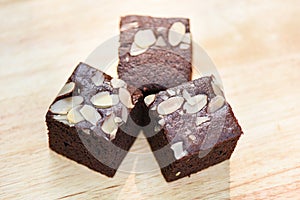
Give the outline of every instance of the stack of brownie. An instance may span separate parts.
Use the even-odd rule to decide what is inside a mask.
[[[146,16],[127,16],[121,18],[120,31],[119,64],[117,68],[119,78],[113,78],[103,72],[83,63],[79,64],[50,107],[45,118],[47,122],[50,148],[58,153],[101,173],[109,177],[113,177],[125,156],[134,142],[139,132],[143,130],[164,177],[169,182],[184,177],[230,158],[242,131],[234,115],[230,106],[226,101],[223,92],[213,76],[202,77],[196,80],[191,80],[192,43],[190,33],[189,20],[182,18],[154,18]]]

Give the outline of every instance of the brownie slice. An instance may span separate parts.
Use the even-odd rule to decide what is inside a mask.
[[[149,114],[152,122],[145,128],[145,133],[152,150],[160,166],[163,175],[166,181],[170,182],[197,172],[208,167],[221,162],[230,158],[233,151],[242,132],[229,104],[225,100],[223,93],[213,77],[202,77],[202,78],[162,91],[155,95],[149,95],[144,100],[149,109]]]
[[[52,150],[109,177],[113,177],[122,161],[135,140],[138,132],[135,128],[135,124],[140,124],[140,113],[134,106],[139,104],[144,105],[141,91],[127,84],[122,80],[113,78],[102,72],[83,63],[80,63],[75,70],[50,107],[46,115],[46,122],[48,127],[49,145]]]
[[[183,18],[156,18],[148,16],[129,15],[121,18],[120,29],[119,65],[117,70],[120,78],[147,93],[152,93],[172,87],[191,80],[191,76],[192,66],[191,67],[192,54],[191,39],[190,34],[189,19]]]

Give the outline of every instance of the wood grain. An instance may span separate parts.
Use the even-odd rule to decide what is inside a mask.
[[[17,1],[1,0],[0,5],[0,92],[0,199],[230,199],[299,199],[300,183],[300,125],[299,121],[300,105],[300,32],[299,28],[300,10],[300,2],[296,0],[280,1],[255,0],[241,1],[235,0],[227,1],[169,1],[165,0],[139,1],[130,0],[126,1],[105,0],[99,1],[37,0]],[[112,36],[118,34],[119,17],[128,14],[140,14],[167,17],[172,16],[191,17],[191,29],[194,40],[204,47],[217,66],[222,78],[227,96],[245,133],[241,138],[231,159],[187,178],[171,183],[166,183],[157,168],[153,171],[141,174],[120,172],[112,179],[107,178],[50,151],[47,142],[47,133],[44,117],[49,105],[78,62],[83,61],[100,44]],[[138,138],[131,152],[150,152],[143,138]]]

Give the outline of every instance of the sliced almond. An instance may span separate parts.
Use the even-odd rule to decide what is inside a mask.
[[[134,43],[141,48],[147,48],[155,43],[156,39],[156,38],[152,30],[151,29],[148,29],[144,30],[139,30],[135,35],[134,39]]]
[[[178,176],[182,173],[180,172],[178,172],[174,175],[177,176]]]
[[[149,95],[144,98],[144,101],[147,107],[148,106],[155,100],[155,94],[151,94],[153,95]]]
[[[138,28],[138,22],[130,22],[132,23],[123,24],[120,29],[120,31],[124,31],[129,29]]]
[[[75,83],[73,82],[68,82],[70,83],[66,83],[62,89],[60,91],[58,95],[58,96],[62,96],[69,93],[73,92],[73,91],[75,87]]]
[[[96,125],[97,123],[101,118],[101,116],[93,106],[88,105],[84,105],[80,110],[81,115],[85,118],[84,119],[91,123],[91,124]]]
[[[118,128],[118,127],[114,120],[115,116],[113,114],[111,115],[105,119],[101,127],[101,128],[103,131],[105,133],[110,135],[110,138],[111,140],[114,139],[116,132]]]
[[[190,101],[191,97],[191,96],[185,88],[182,92],[182,95],[184,99],[188,102]]]
[[[212,85],[211,83],[214,92],[216,96],[217,95],[224,96],[223,92],[222,91],[218,85],[213,82],[212,81]]]
[[[68,121],[71,123],[75,124],[79,122],[84,120],[84,119],[80,112],[78,111],[83,107],[80,105],[75,107],[74,107],[68,112],[67,117]]]
[[[71,108],[76,106],[82,103],[84,99],[80,96],[72,96],[74,97],[70,97],[63,99],[62,99],[56,102],[50,107],[50,111],[53,113],[58,114],[67,114],[68,112]]]
[[[91,98],[91,102],[94,103],[92,104],[100,108],[107,108],[112,106],[116,104],[117,102],[116,97],[112,96],[109,92],[105,91],[103,92],[101,92],[95,95]],[[114,97],[114,101],[113,99]]]
[[[210,113],[212,113],[218,110],[223,107],[224,103],[225,105],[225,100],[223,96],[218,95],[216,96],[212,99],[211,100],[208,105],[207,111]]]
[[[114,120],[115,123],[118,124],[122,123],[124,121],[119,117],[115,117]]]
[[[189,135],[188,138],[193,141],[196,141],[196,136],[194,135]]]
[[[192,105],[187,102],[183,105],[183,109],[187,112],[185,113],[193,114],[198,112],[206,105],[206,101],[201,101],[203,102],[200,102],[194,105]]]
[[[105,78],[104,77],[103,73],[102,73],[98,71],[96,71],[95,75],[91,78],[92,82],[97,86],[99,86],[103,84]]]
[[[207,101],[207,96],[203,94],[199,94],[197,95],[196,95],[192,97],[188,100],[188,103],[191,105],[199,104],[203,105],[202,104],[206,105]]]
[[[161,33],[165,31],[167,29],[164,27],[158,27],[157,30],[160,34]]]
[[[162,36],[159,36],[157,39],[157,40],[155,44],[157,46],[162,46],[160,47],[166,46],[166,44]]]
[[[191,38],[190,33],[187,33],[183,36],[182,41],[183,43],[190,44],[191,42]]]
[[[186,32],[186,28],[184,24],[180,22],[176,22],[170,27],[169,31],[168,36],[169,43],[173,46],[176,46],[182,41],[183,37]]]
[[[171,113],[172,113],[180,108],[184,101],[184,98],[180,97],[172,97],[168,99],[167,100],[160,103],[157,108],[157,112],[162,115],[167,115]]]
[[[67,120],[67,116],[65,115],[55,115],[54,114],[53,119],[60,120]]]
[[[198,126],[205,122],[209,121],[211,119],[208,117],[197,117],[196,120],[196,125]]]
[[[111,84],[113,88],[118,88],[125,87],[128,85],[122,80],[117,78],[113,78],[112,80],[111,78]]]
[[[178,142],[176,143],[172,145],[171,144],[171,148],[174,152],[174,155],[177,160],[178,160],[186,155],[188,153],[185,151],[183,151],[183,142]]]
[[[167,92],[170,96],[174,96],[176,93],[174,90],[170,89],[166,90]]]
[[[159,125],[164,126],[165,124],[165,120],[164,119],[160,119],[158,122]]]
[[[122,121],[126,123],[128,118],[128,109],[124,106],[123,106],[121,111],[122,113],[121,112],[121,117]]]
[[[138,47],[134,42],[131,46],[130,53],[131,56],[136,56],[141,54],[147,51],[148,48],[142,48]]]
[[[132,103],[131,96],[128,90],[124,88],[120,88],[119,91],[119,98],[122,104],[126,106],[128,108],[132,108],[135,106]]]
[[[190,45],[189,44],[181,43],[179,47],[181,49],[189,49],[190,47]]]

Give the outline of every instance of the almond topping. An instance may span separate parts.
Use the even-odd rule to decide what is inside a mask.
[[[68,82],[70,83],[66,83],[62,89],[60,91],[58,95],[58,96],[62,96],[69,93],[73,92],[73,91],[75,87],[75,83],[73,82]]]
[[[81,115],[89,122],[94,125],[98,124],[97,123],[101,118],[101,116],[93,106],[88,105],[84,105],[80,110]]]
[[[180,108],[184,101],[184,98],[180,97],[172,97],[168,99],[167,100],[160,103],[157,108],[157,112],[162,115],[167,115],[174,112],[175,111]]]

